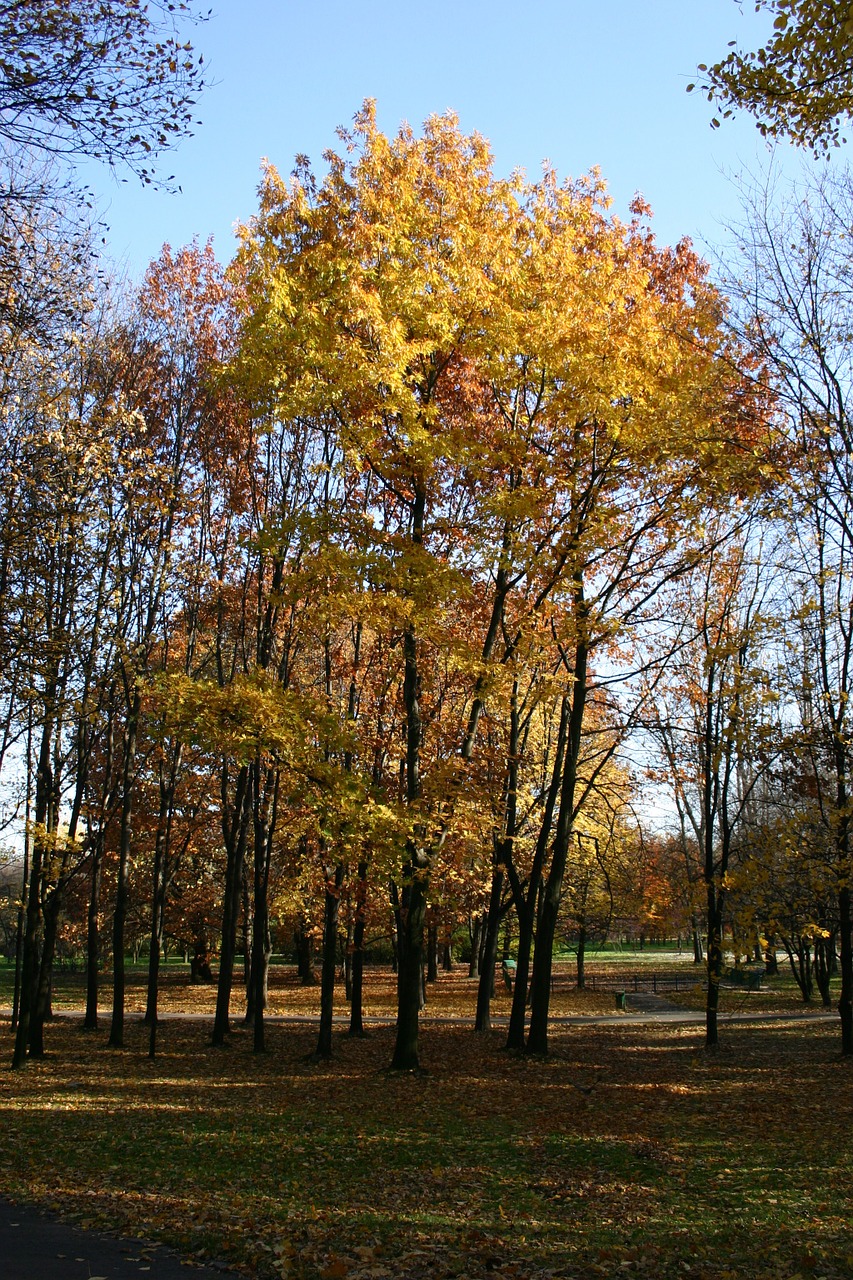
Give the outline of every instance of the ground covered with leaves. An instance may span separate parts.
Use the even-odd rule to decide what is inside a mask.
[[[47,1204],[88,1224],[160,1237],[195,1258],[214,1256],[253,1276],[295,1280],[437,1280],[444,1277],[509,1279],[641,1275],[702,1280],[853,1276],[852,1064],[840,1058],[836,1023],[728,1024],[720,1051],[708,1056],[697,1027],[576,1025],[555,1030],[548,1060],[513,1057],[502,1051],[503,1032],[481,1037],[456,1022],[426,1024],[422,1036],[423,1074],[389,1074],[393,1027],[378,1026],[362,1041],[337,1033],[331,1062],[313,1060],[316,1030],[309,1025],[271,1025],[267,1054],[253,1055],[250,1035],[238,1030],[227,1050],[211,1050],[206,1022],[167,1021],[160,1027],[156,1060],[147,1058],[147,1029],[132,1022],[125,1051],[109,1051],[102,1032],[85,1034],[73,1019],[61,1019],[49,1029],[49,1057],[18,1072],[0,1071],[4,1152],[0,1191]]]

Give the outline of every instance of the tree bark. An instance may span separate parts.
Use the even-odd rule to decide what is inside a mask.
[[[125,987],[125,966],[124,962],[125,932],[128,901],[131,850],[133,839],[133,808],[138,725],[141,706],[141,693],[134,686],[129,702],[122,774],[122,798],[119,857],[113,927],[113,1003],[109,1047],[122,1048],[124,1043]]]
[[[491,1029],[490,1015],[501,920],[501,901],[505,876],[504,866],[496,861],[493,867],[492,880],[482,961],[478,986],[478,995],[474,1030],[479,1033],[488,1033]]]
[[[222,770],[222,785],[223,801],[222,814],[223,834],[226,853],[226,868],[222,918],[222,927],[216,1009],[212,1037],[213,1047],[223,1047],[230,1029],[229,1011],[235,958],[243,869],[248,832],[248,824],[251,813],[249,786],[249,768],[245,765],[241,767],[236,784],[233,805],[227,806],[226,799],[227,772],[224,764]]]
[[[368,863],[362,860],[358,867],[358,878],[355,894],[356,905],[353,938],[352,965],[352,993],[351,997],[349,1035],[359,1037],[364,1037],[363,1016],[363,978],[364,956],[364,938],[366,918],[367,880]]]
[[[536,932],[534,969],[531,986],[531,1014],[526,1049],[529,1054],[546,1054],[548,1047],[548,1022],[554,941],[574,815],[574,804],[581,736],[587,693],[587,673],[588,651],[582,632],[576,641],[567,743],[560,792],[559,810],[550,867],[544,889]],[[584,620],[583,594],[579,584],[576,588],[576,616],[582,629]]]
[[[333,873],[329,867],[326,872],[321,983],[320,1019],[316,1056],[320,1058],[330,1058],[332,1054],[332,1036],[337,943],[337,929],[339,913],[341,886],[343,882],[344,866],[338,862]]]
[[[718,888],[712,875],[706,885],[708,922],[707,963],[706,1030],[705,1043],[707,1048],[714,1049],[718,1044],[718,1023],[719,993],[723,967],[722,928],[723,919],[724,891]]]
[[[838,896],[839,916],[841,989],[838,1007],[841,1024],[842,1038],[842,1054],[846,1056],[853,1054],[853,938],[850,933],[853,922],[851,915],[851,892],[849,886],[845,885],[840,889]]]

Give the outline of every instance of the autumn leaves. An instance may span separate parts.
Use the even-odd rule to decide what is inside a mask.
[[[219,936],[216,1045],[228,1039],[236,966],[242,949],[255,1049],[264,1050],[265,977],[277,930],[285,926],[323,945],[319,1055],[329,1053],[336,947],[347,930],[355,1003],[365,934],[390,924],[399,972],[395,1067],[417,1067],[425,933],[446,935],[489,903],[477,1027],[486,1028],[500,921],[514,916],[519,966],[509,1043],[536,1053],[547,1050],[551,966],[561,906],[582,861],[601,865],[628,842],[629,779],[618,755],[627,727],[612,692],[660,590],[697,562],[708,510],[760,484],[767,457],[767,405],[747,359],[724,327],[724,304],[688,244],[658,249],[639,201],[626,224],[611,216],[602,179],[497,179],[485,140],[463,135],[452,115],[385,137],[367,102],[321,180],[302,165],[288,184],[267,166],[258,209],[226,274],[208,248],[164,249],[127,316],[109,311],[81,335],[80,430],[113,423],[115,440],[86,474],[86,520],[67,519],[67,494],[56,476],[41,500],[55,505],[62,564],[14,564],[27,634],[62,633],[43,675],[30,682],[34,752],[45,756],[37,790],[17,1065],[39,1051],[61,906],[89,880],[89,1022],[95,1024],[102,884],[114,891],[112,1044],[123,1044],[123,963],[135,914],[148,920],[150,1053],[156,1053],[158,956],[170,929],[191,945]],[[87,588],[88,612],[55,604],[64,562]],[[74,795],[73,826],[65,830],[62,797]]]
[[[239,296],[239,341],[231,373],[248,405],[276,431],[280,422],[306,423],[321,481],[310,518],[322,532],[299,559],[329,584],[321,605],[327,631],[312,642],[333,649],[359,685],[348,716],[360,741],[342,772],[355,773],[397,813],[401,863],[382,872],[397,877],[400,1008],[395,1065],[415,1067],[425,914],[438,861],[476,842],[468,800],[480,788],[475,814],[490,813],[493,874],[515,886],[515,909],[530,924],[525,881],[538,842],[544,907],[538,913],[531,1049],[547,1048],[548,973],[572,827],[595,785],[582,766],[585,719],[604,714],[593,676],[598,654],[610,654],[623,622],[638,619],[660,583],[678,572],[711,494],[752,485],[764,427],[761,404],[722,325],[723,305],[689,246],[658,250],[638,204],[627,226],[608,214],[605,187],[597,176],[560,186],[551,171],[537,184],[495,178],[486,141],[461,135],[453,116],[431,118],[420,137],[407,127],[387,139],[367,102],[321,183],[303,169],[286,185],[271,166],[264,173],[258,214],[244,229],[232,272]],[[552,773],[561,698],[568,723],[549,806],[533,778]],[[383,649],[383,691],[362,683],[366,650]],[[358,627],[361,671],[341,635]]]

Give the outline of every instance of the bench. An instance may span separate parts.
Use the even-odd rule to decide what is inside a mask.
[[[757,968],[734,968],[727,971],[723,976],[725,981],[732,985],[746,988],[747,991],[760,991],[762,979],[764,975],[762,970]]]

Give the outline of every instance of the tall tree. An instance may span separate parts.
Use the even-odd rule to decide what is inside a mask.
[[[540,925],[541,989],[534,997],[535,1048],[544,1049],[549,967],[563,874],[576,812],[576,778],[592,651],[610,646],[616,626],[641,608],[655,574],[671,573],[682,521],[695,517],[707,479],[750,451],[757,439],[747,383],[731,368],[738,357],[720,331],[721,304],[688,246],[657,251],[638,205],[629,227],[608,216],[604,188],[596,178],[560,186],[552,173],[531,189],[495,178],[485,141],[461,135],[454,117],[432,118],[419,139],[408,127],[390,139],[380,133],[368,102],[345,137],[351,160],[329,155],[330,172],[321,185],[303,168],[288,187],[270,167],[264,176],[259,214],[245,229],[236,268],[246,306],[235,376],[284,420],[330,422],[347,463],[371,481],[369,516],[361,525],[366,587],[377,596],[400,668],[400,790],[405,838],[397,891],[400,955],[395,1068],[416,1068],[424,925],[432,872],[458,818],[460,798],[470,780],[486,708],[512,682],[504,674],[523,634],[551,618],[545,606],[553,600],[555,635],[571,704],[555,847]],[[450,651],[459,682],[455,732],[439,731],[432,674]],[[464,636],[455,623],[462,608],[470,619]]]
[[[755,190],[739,233],[740,260],[731,285],[739,294],[743,322],[774,375],[783,409],[790,473],[785,573],[803,675],[794,688],[807,715],[809,752],[820,742],[821,769],[812,776],[820,784],[823,818],[834,855],[841,963],[840,1021],[843,1053],[853,1054],[853,913],[851,909],[853,854],[850,810],[853,672],[853,446],[851,434],[851,264],[848,241],[853,214],[853,186],[847,173],[834,178],[823,174],[805,189],[793,188],[774,203],[767,188]]]

